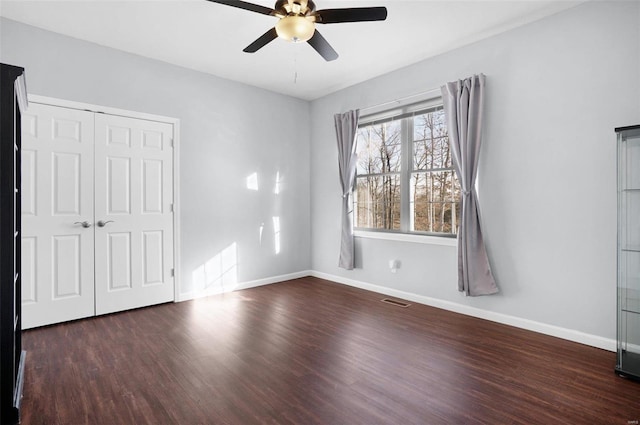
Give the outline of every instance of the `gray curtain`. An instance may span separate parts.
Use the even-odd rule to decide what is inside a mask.
[[[482,136],[483,111],[485,76],[481,74],[466,79],[448,83],[441,88],[451,147],[453,163],[462,189],[461,204],[461,217],[458,232],[458,290],[472,296],[495,294],[499,290],[491,271],[480,225],[478,200],[475,187]]]
[[[334,117],[337,140],[340,180],[342,192],[342,220],[341,241],[339,263],[339,267],[349,270],[354,269],[354,245],[352,211],[349,202],[349,196],[354,186],[355,180],[357,162],[356,147],[356,139],[359,114],[359,110],[353,110],[342,114],[336,114]]]

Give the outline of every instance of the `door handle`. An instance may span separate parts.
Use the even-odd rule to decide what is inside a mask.
[[[91,227],[92,224],[91,223],[87,221],[82,221],[84,222],[76,222],[73,224],[78,224],[82,225],[83,228],[87,228]]]
[[[106,226],[106,224],[113,222],[115,221],[111,220],[105,221],[101,220],[97,222],[98,227],[102,227]]]

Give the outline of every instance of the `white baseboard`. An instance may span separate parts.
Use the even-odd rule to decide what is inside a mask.
[[[310,276],[311,272],[307,270],[273,277],[267,278],[242,283],[235,289],[238,290],[247,289],[260,286],[301,278]]]
[[[280,282],[311,276],[312,272],[307,270],[288,274],[239,283],[232,286],[225,290],[209,291],[201,293],[197,293],[194,291],[180,293],[176,302],[181,302],[213,295],[257,287]]]
[[[602,337],[570,329],[560,327],[518,317],[485,310],[465,305],[389,288],[312,270],[309,275],[354,287],[396,297],[458,313],[516,327],[603,349],[610,351],[616,351],[616,340]]]
[[[306,270],[293,273],[240,283],[227,290],[213,293],[196,294],[193,292],[181,293],[177,301],[185,301],[206,296],[246,289],[311,276],[358,288],[375,292],[450,311],[528,330],[591,346],[606,350],[615,352],[617,346],[615,340],[570,329],[509,315],[481,309],[461,304],[385,287],[313,270]]]

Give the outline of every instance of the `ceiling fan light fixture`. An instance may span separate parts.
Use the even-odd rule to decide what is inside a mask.
[[[278,21],[275,27],[278,36],[283,39],[295,43],[308,41],[313,35],[315,31],[315,26],[312,21],[302,16],[290,15],[284,17]]]
[[[238,8],[261,14],[278,18],[278,23],[242,50],[250,54],[256,52],[277,38],[281,38],[287,41],[295,43],[306,42],[328,62],[338,59],[338,54],[316,28],[315,24],[327,24],[374,21],[384,21],[387,17],[387,7],[353,7],[316,10],[316,6],[313,0],[276,0],[275,4],[273,9],[246,1],[234,0],[208,0],[208,1]]]

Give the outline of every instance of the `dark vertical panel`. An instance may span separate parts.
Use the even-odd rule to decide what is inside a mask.
[[[21,363],[22,356],[21,345],[21,329],[20,314],[21,310],[20,243],[20,141],[20,115],[15,88],[15,80],[24,73],[24,69],[0,63],[0,424],[15,424],[19,422],[19,407],[22,386]]]

